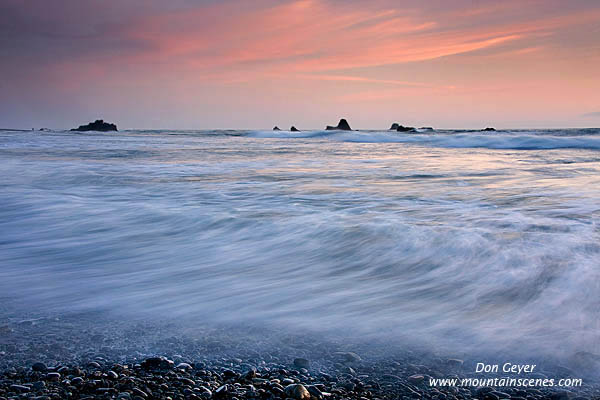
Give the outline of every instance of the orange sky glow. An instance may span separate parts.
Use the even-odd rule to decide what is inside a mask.
[[[310,0],[246,2],[242,0],[164,3],[156,1],[109,7],[98,1],[66,1],[53,9],[38,3],[8,0],[4,6],[2,57],[9,61],[2,67],[0,125],[68,127],[101,117],[127,128],[231,128],[268,129],[275,125],[318,129],[345,116],[358,129],[386,129],[394,120],[407,125],[430,125],[442,128],[478,128],[490,125],[507,128],[600,126],[600,4],[596,1],[434,1],[428,2],[383,0],[363,1]]]

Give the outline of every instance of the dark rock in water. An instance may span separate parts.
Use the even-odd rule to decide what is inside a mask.
[[[71,129],[71,131],[99,131],[103,132],[112,131],[117,131],[117,126],[114,124],[108,123],[101,120],[97,120],[93,122],[86,125],[82,125],[77,128]]]
[[[413,127],[406,127],[402,125],[399,125],[396,130],[399,132],[416,132],[416,129]]]
[[[290,131],[295,132],[299,132],[299,130],[294,126],[293,125],[290,129]]]
[[[273,129],[273,131],[280,131],[281,129],[277,126],[276,125]]]
[[[492,127],[487,127],[484,129],[481,130],[485,132],[492,131],[496,131],[496,129]]]
[[[346,120],[347,119],[340,119],[340,120],[337,126],[333,127],[334,126],[328,126],[327,125],[326,130],[345,130],[349,131],[352,130],[349,124]]]
[[[390,130],[397,130],[400,125],[397,123],[393,123],[390,128]]]
[[[432,127],[422,127],[418,129],[425,130],[434,130],[434,128]]]
[[[308,369],[310,366],[310,361],[304,358],[297,358],[293,360],[293,364],[298,368],[304,368]]]
[[[31,367],[33,371],[39,372],[43,372],[47,371],[48,368],[47,367],[44,363],[40,362],[36,362]]]
[[[301,384],[292,384],[285,387],[285,393],[287,397],[298,400],[310,400],[311,396],[308,390]]]

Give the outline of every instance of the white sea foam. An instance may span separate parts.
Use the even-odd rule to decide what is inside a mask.
[[[376,132],[130,132],[107,134],[0,134],[0,266],[0,291],[4,297],[18,299],[25,308],[58,312],[95,310],[210,320],[249,321],[394,338],[411,337],[439,344],[469,346],[492,344],[506,348],[571,353],[580,349],[595,350],[598,342],[600,260],[600,181],[599,138],[593,135],[451,133],[423,135]],[[527,149],[552,149],[556,151],[493,151],[488,149]]]
[[[320,131],[291,132],[285,131],[253,131],[248,133],[249,137],[266,138],[293,138],[297,139],[318,138],[347,142],[370,143],[402,143],[449,148],[474,148],[540,150],[551,149],[585,149],[600,150],[600,135],[571,136],[553,135],[554,131],[544,135],[521,132],[505,133],[456,132],[412,133],[400,133],[392,131]]]

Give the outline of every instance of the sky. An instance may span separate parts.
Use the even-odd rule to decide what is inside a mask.
[[[428,1],[380,0],[167,0],[0,0],[0,128],[71,128],[100,118],[117,124],[119,128],[164,129],[270,129],[277,124],[280,128],[321,129],[345,117],[356,129],[388,129],[392,122],[415,126],[431,126],[442,128],[600,127],[600,2],[596,0],[432,0]]]

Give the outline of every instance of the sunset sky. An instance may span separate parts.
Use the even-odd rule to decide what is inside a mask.
[[[1,0],[0,5],[0,128],[69,128],[100,118],[117,123],[120,128],[170,128],[181,129],[238,128],[267,129],[295,125],[301,129],[322,128],[345,116],[356,129],[386,129],[394,121],[407,125],[429,125],[441,128],[600,126],[600,2],[596,0],[505,0],[501,1],[453,0],[417,1],[385,0],[224,0],[220,1],[162,0],[37,0]]]

